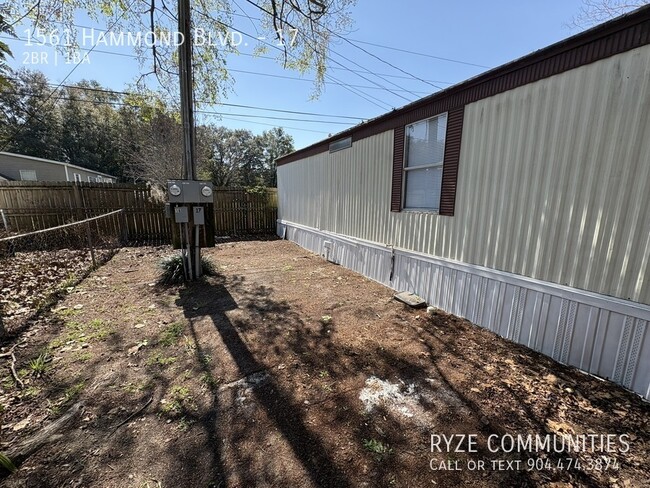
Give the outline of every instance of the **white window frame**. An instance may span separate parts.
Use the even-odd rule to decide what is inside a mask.
[[[82,182],[81,174],[77,173],[73,173],[73,177],[75,182]]]
[[[36,170],[19,170],[21,181],[38,181],[37,178]],[[33,175],[33,179],[32,177],[27,178],[25,177],[28,173],[31,177]]]
[[[407,191],[407,175],[409,171],[433,168],[439,168],[442,170],[444,167],[444,157],[446,145],[446,132],[442,149],[442,161],[438,163],[432,163],[432,164],[408,167],[408,140],[408,130],[411,126],[437,118],[445,116],[448,124],[448,112],[443,112],[433,116],[410,123],[405,126],[404,141],[404,148],[402,170],[402,209],[405,211],[433,213],[437,214],[440,210],[440,199],[438,202],[438,208],[418,207],[406,207]],[[440,198],[442,195],[442,183],[441,185]]]

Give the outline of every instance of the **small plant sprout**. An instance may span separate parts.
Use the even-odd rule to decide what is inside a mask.
[[[11,473],[14,473],[17,469],[16,467],[9,457],[2,453],[0,453],[0,466],[5,469]]]
[[[386,457],[392,453],[392,448],[387,444],[375,439],[363,439],[363,445],[366,450],[374,454],[379,461]]]
[[[159,343],[164,346],[168,347],[176,343],[182,335],[184,327],[184,324],[180,322],[174,322],[166,327],[162,334]]]
[[[51,360],[48,354],[45,350],[36,358],[30,360],[29,364],[29,368],[36,377],[42,377],[48,369],[48,362]]]

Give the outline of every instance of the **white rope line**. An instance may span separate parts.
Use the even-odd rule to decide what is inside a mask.
[[[121,209],[114,211],[98,216],[85,219],[84,220],[49,228],[9,237],[4,238],[0,239],[0,243],[7,242],[21,238],[49,232],[52,231],[71,227],[79,225],[88,222],[104,218],[124,211],[124,209]]]

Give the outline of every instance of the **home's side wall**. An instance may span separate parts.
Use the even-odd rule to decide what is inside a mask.
[[[51,181],[55,182],[68,181],[74,181],[74,173],[79,174],[82,182],[89,182],[88,177],[92,177],[92,182],[96,182],[98,176],[102,176],[102,182],[115,182],[115,178],[103,175],[98,172],[78,167],[68,164],[36,159],[29,157],[17,157],[10,154],[4,154],[0,153],[0,174],[6,177],[17,181],[21,180],[20,170],[32,170],[36,172],[37,181]]]
[[[64,166],[25,158],[18,158],[4,154],[0,154],[0,173],[7,177],[17,181],[21,180],[20,170],[35,170],[38,181],[66,181],[65,169]]]
[[[455,217],[444,217],[427,213],[390,213],[393,131],[356,141],[352,148],[331,154],[324,153],[278,167],[280,233],[315,251],[397,289],[407,289],[425,296],[430,302],[567,363],[617,381],[650,398],[650,278],[650,192],[650,46],[646,46],[465,106]],[[388,246],[396,247],[394,259]]]

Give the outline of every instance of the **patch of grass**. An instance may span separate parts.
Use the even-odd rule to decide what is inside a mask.
[[[37,357],[29,361],[29,368],[32,372],[37,378],[43,376],[46,372],[48,368],[48,363],[50,360],[49,354],[45,351]]]
[[[73,361],[77,362],[86,362],[92,359],[92,353],[91,353],[87,351],[85,352],[81,352],[76,355],[73,360]]]
[[[77,315],[81,312],[80,311],[72,308],[63,308],[61,309],[57,309],[55,312],[58,316],[63,317],[72,317]]]
[[[95,319],[88,322],[88,327],[91,331],[90,338],[100,340],[102,340],[114,333],[113,329],[101,319]]]
[[[63,281],[62,281],[60,285],[60,289],[67,291],[69,291],[68,289],[73,287],[77,284],[78,280],[77,276],[73,273],[70,273],[67,278]]]
[[[194,422],[193,420],[189,420],[184,416],[179,419],[178,423],[178,427],[180,431],[186,432],[191,426]]]
[[[169,398],[163,399],[161,402],[161,406],[160,410],[162,414],[171,416],[180,414],[187,408],[192,406],[192,397],[188,387],[176,385],[171,387],[169,394]]]
[[[50,416],[57,417],[61,412],[61,408],[60,404],[57,403],[53,403],[49,400],[47,400],[47,411]]]
[[[31,398],[35,397],[39,395],[41,391],[39,388],[33,386],[29,386],[23,390],[22,391],[22,397],[25,398]]]
[[[54,339],[47,345],[50,350],[59,348],[67,344],[80,343],[86,343],[92,340],[102,341],[115,332],[105,321],[98,319],[94,319],[87,323],[76,321],[66,321],[64,325],[66,333]]]
[[[319,373],[320,378],[325,378],[329,377],[329,372],[326,370],[321,370]]]
[[[154,365],[161,366],[167,366],[172,364],[176,362],[177,358],[172,356],[164,356],[161,352],[157,352],[151,355],[150,355],[145,364],[150,366]]]
[[[69,387],[65,390],[62,402],[63,405],[70,403],[76,399],[79,395],[85,386],[85,382],[83,381]]]
[[[184,326],[183,322],[175,322],[168,325],[163,332],[159,341],[160,344],[166,347],[168,347],[177,343],[183,332]]]
[[[208,387],[213,388],[219,384],[219,380],[215,378],[212,374],[206,372],[204,373],[203,373],[199,379],[201,383],[202,383]]]
[[[10,390],[14,388],[14,381],[12,377],[8,376],[4,376],[1,381],[0,384],[4,390]]]
[[[200,363],[204,366],[211,364],[212,360],[212,356],[208,353],[202,353],[201,355],[200,353],[199,359]]]
[[[391,454],[393,450],[387,444],[375,439],[363,439],[363,447],[368,451],[374,454],[377,459],[381,460]]]
[[[183,257],[179,254],[175,254],[162,259],[159,265],[161,270],[161,274],[158,280],[159,284],[164,285],[181,284],[185,282],[185,275],[183,267]],[[216,275],[216,268],[212,262],[206,258],[202,256],[201,259],[202,272],[204,276],[212,276]]]
[[[9,457],[2,453],[0,453],[0,466],[5,469],[11,473],[14,473],[17,469]]]
[[[191,354],[192,353],[196,350],[196,345],[192,338],[184,334],[183,339],[183,344],[186,351],[187,352]]]
[[[148,390],[153,386],[151,380],[141,382],[137,383],[129,382],[122,385],[121,388],[125,391],[131,393],[142,392]]]

